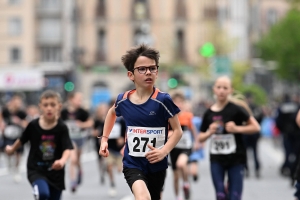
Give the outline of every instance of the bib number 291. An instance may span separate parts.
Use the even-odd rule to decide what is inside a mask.
[[[214,147],[216,151],[220,151],[225,149],[229,149],[230,147],[230,145],[228,141],[215,141],[214,144],[215,144]]]
[[[151,138],[145,137],[134,137],[133,140],[134,145],[133,150],[135,152],[141,152],[141,149],[139,147],[142,141],[143,144],[142,147],[142,152],[145,152],[146,150],[147,145],[150,139]],[[156,145],[156,138],[152,138],[152,140],[150,142],[154,148]]]

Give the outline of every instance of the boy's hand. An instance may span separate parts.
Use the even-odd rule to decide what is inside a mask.
[[[5,151],[8,155],[12,155],[14,152],[14,150],[12,146],[8,145],[5,147]]]
[[[148,144],[147,146],[152,150],[148,152],[147,152],[145,156],[151,164],[156,163],[160,161],[166,157],[167,155],[168,154],[161,149],[154,148],[154,147]]]
[[[51,169],[58,170],[62,169],[64,167],[65,163],[61,160],[57,160],[52,164]]]
[[[101,140],[101,143],[99,151],[99,155],[100,155],[104,157],[108,157],[109,156],[108,143]]]

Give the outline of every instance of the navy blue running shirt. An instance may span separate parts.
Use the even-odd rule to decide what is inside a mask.
[[[173,102],[169,94],[161,92],[156,88],[154,88],[153,93],[149,99],[144,104],[134,104],[129,99],[129,95],[135,92],[136,90],[128,91],[122,94],[119,94],[115,104],[116,116],[123,116],[127,126],[126,137],[126,141],[124,153],[123,164],[124,168],[135,168],[140,170],[147,174],[148,173],[153,173],[164,170],[168,167],[167,156],[160,162],[152,164],[145,158],[145,155],[149,150],[147,143],[157,148],[162,148],[165,143],[166,143],[168,134],[168,120],[181,111]]]

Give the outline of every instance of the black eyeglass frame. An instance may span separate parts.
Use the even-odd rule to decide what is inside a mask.
[[[149,69],[150,73],[154,73],[158,72],[158,70],[159,66],[157,65],[153,65],[151,66],[147,66],[149,67],[143,66],[137,67],[132,70],[131,72],[134,73],[134,69],[135,71],[137,69],[140,74],[146,74]],[[157,67],[155,71],[156,72],[152,72],[150,68],[153,67],[156,66]],[[146,68],[146,71],[143,73],[140,72],[140,68]]]

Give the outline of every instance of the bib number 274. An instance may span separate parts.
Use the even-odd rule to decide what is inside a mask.
[[[149,142],[150,138],[146,137],[134,137],[133,140],[134,145],[133,150],[135,152],[141,152],[141,148],[142,148],[142,152],[145,152],[146,150],[147,145]],[[156,138],[152,138],[150,142],[154,148],[156,145]],[[143,143],[141,147],[140,148],[141,143]]]

